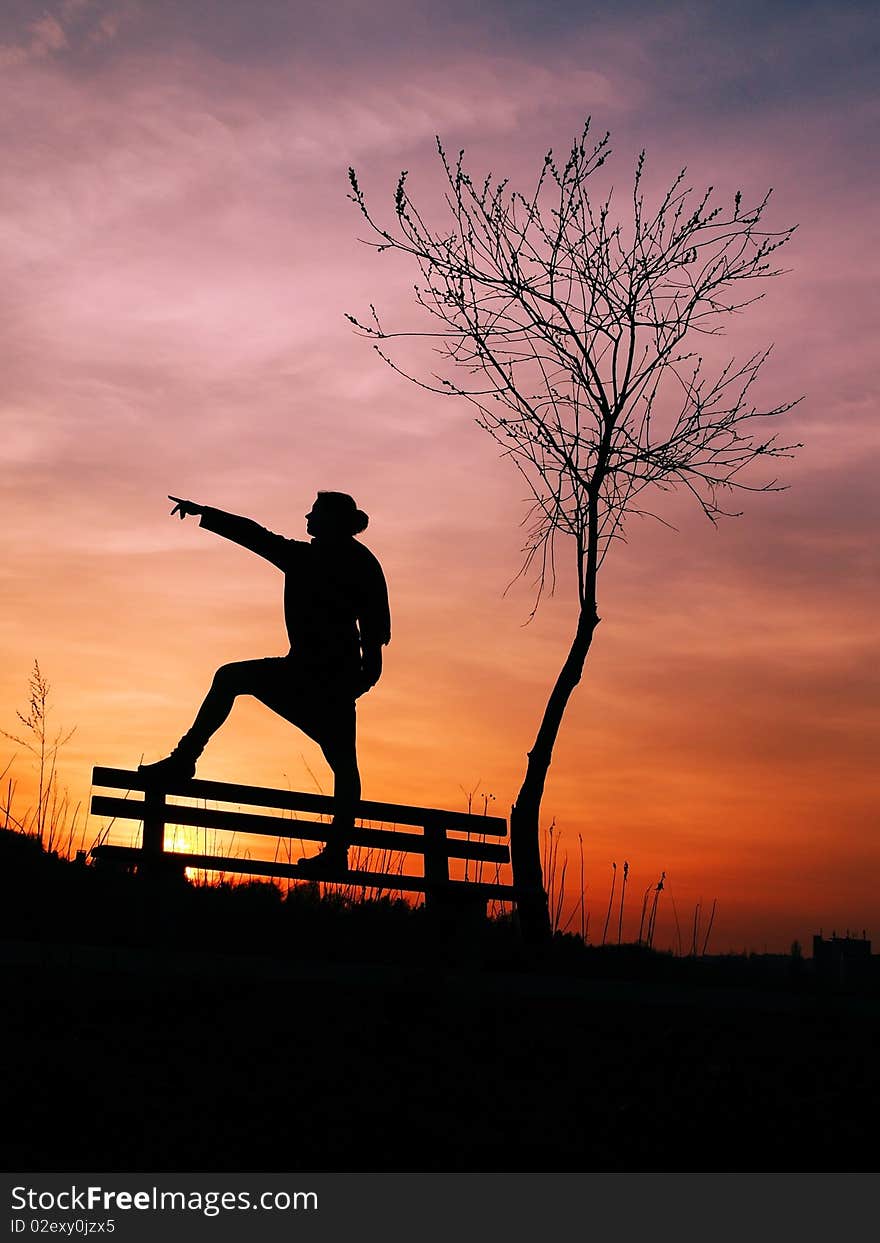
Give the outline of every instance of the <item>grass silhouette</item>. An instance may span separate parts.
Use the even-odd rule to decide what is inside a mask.
[[[8,999],[3,1107],[17,1125],[8,1129],[6,1167],[40,1170],[554,1170],[871,1170],[878,1156],[872,1108],[880,1080],[875,1052],[880,1020],[877,985],[847,995],[820,990],[803,956],[679,957],[640,945],[587,946],[581,936],[558,932],[542,960],[527,957],[510,916],[488,919],[458,938],[425,910],[389,896],[371,900],[300,884],[285,891],[270,883],[145,885],[136,875],[106,871],[45,850],[36,837],[0,830],[0,970]]]

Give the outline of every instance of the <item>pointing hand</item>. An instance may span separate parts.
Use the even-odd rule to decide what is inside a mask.
[[[167,497],[176,503],[171,512],[172,517],[175,513],[179,513],[181,521],[188,516],[197,516],[203,514],[203,507],[193,502],[172,496]]]

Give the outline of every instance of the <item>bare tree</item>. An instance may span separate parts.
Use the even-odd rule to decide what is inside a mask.
[[[477,423],[496,440],[527,482],[532,497],[523,572],[536,571],[536,608],[544,588],[555,586],[557,543],[564,536],[576,568],[577,618],[571,646],[548,698],[511,816],[511,855],[522,927],[533,939],[548,936],[550,925],[541,874],[538,816],[554,746],[567,704],[580,679],[597,623],[597,575],[627,516],[652,514],[647,489],[686,488],[711,522],[733,511],[725,506],[737,492],[778,490],[776,477],[751,479],[755,459],[788,457],[798,445],[780,443],[769,425],[795,402],[758,409],[750,394],[769,349],[706,374],[694,340],[721,332],[726,319],[762,297],[758,284],[781,273],[773,257],[794,230],[768,231],[763,223],[770,192],[749,208],[738,191],[730,204],[712,206],[712,186],[701,195],[686,186],[684,169],[654,206],[647,205],[643,185],[644,153],[639,157],[625,224],[612,219],[611,191],[594,203],[588,184],[610,154],[608,134],[591,146],[589,119],[563,166],[547,153],[533,192],[525,196],[491,174],[475,182],[464,167],[462,151],[453,163],[437,139],[444,182],[441,225],[433,227],[411,200],[405,171],[397,181],[393,217],[386,228],[370,210],[354,169],[350,169],[351,196],[371,232],[366,244],[410,257],[422,275],[414,296],[429,322],[401,331],[387,330],[374,306],[367,321],[347,317],[391,366],[424,388],[465,399],[475,407]],[[433,338],[442,369],[420,378],[383,350],[378,341],[418,336]]]

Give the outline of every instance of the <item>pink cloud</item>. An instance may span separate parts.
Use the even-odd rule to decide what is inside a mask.
[[[17,41],[0,45],[0,65],[12,67],[54,58],[70,51],[113,41],[127,22],[139,12],[135,3],[125,2],[110,7],[99,0],[62,0],[55,13],[46,10],[39,19],[27,23]]]
[[[63,28],[56,18],[47,13],[43,18],[29,24],[25,40],[20,44],[0,45],[0,65],[13,66],[50,56],[67,47],[67,38]]]

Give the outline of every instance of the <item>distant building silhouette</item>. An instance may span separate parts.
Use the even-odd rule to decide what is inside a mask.
[[[813,961],[815,974],[818,979],[840,984],[865,983],[873,973],[871,943],[863,930],[861,938],[851,936],[848,930],[844,937],[838,937],[835,931],[827,940],[820,934],[813,936]]]

